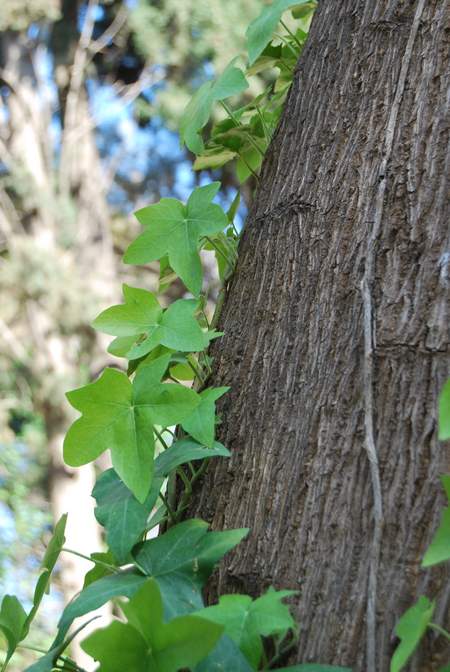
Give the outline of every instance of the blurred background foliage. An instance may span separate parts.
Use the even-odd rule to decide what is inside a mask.
[[[61,463],[62,438],[72,417],[64,396],[66,390],[85,384],[105,366],[104,344],[88,325],[99,310],[119,299],[121,281],[154,289],[159,281],[157,266],[124,270],[118,260],[138,229],[131,212],[166,195],[185,199],[192,187],[210,176],[192,172],[192,157],[178,145],[177,121],[190,95],[204,81],[221,72],[230,59],[243,51],[245,28],[261,10],[262,0],[88,0],[1,0],[0,13],[0,332],[0,593],[14,592],[27,602],[52,519],[69,510],[68,546],[89,554],[103,545],[93,518],[89,495],[95,477],[91,466],[73,471]],[[68,555],[60,565],[59,591],[48,597],[34,636],[35,646],[45,646],[56,619],[55,604],[74,595],[88,566]],[[227,168],[213,172],[223,183],[222,200],[230,204],[236,193],[234,172]],[[171,298],[183,295],[183,288],[175,283],[167,290]],[[29,660],[27,652],[11,669],[18,672]]]

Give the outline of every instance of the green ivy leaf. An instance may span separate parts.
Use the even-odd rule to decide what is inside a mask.
[[[153,472],[154,440],[153,425],[168,426],[179,423],[189,416],[200,401],[200,397],[193,391],[181,385],[159,383],[170,361],[170,353],[149,362],[142,362],[132,384],[124,373],[113,369],[106,369],[97,381],[67,394],[69,401],[83,415],[70,426],[64,442],[64,459],[69,465],[78,466],[94,460],[106,450],[110,449],[114,469],[125,484],[142,504],[145,500],[151,487]]]
[[[0,609],[0,630],[6,638],[7,644],[7,650],[4,665],[6,665],[16,650],[17,646],[24,637],[23,631],[27,618],[27,614],[16,596],[7,594],[3,598]]]
[[[113,342],[110,347],[114,351],[119,346],[128,359],[134,359],[144,356],[159,345],[178,351],[193,352],[201,351],[209,344],[210,336],[203,332],[194,315],[197,305],[197,301],[180,299],[163,311],[154,294],[148,291],[123,285],[123,293],[125,300],[125,304],[110,307],[101,313],[92,323],[95,328],[111,335],[119,337],[119,342]]]
[[[195,672],[253,672],[254,668],[250,665],[245,657],[233,641],[226,634],[222,636],[214,649],[204,660],[195,667]]]
[[[212,449],[214,443],[215,427],[215,402],[231,388],[227,387],[221,387],[219,388],[210,388],[206,389],[200,393],[201,400],[199,405],[195,408],[191,415],[182,422],[182,426],[184,430],[200,443]]]
[[[100,475],[93,490],[92,495],[96,500],[97,504],[95,515],[98,521],[106,530],[106,540],[117,561],[122,564],[128,561],[130,551],[140,538],[145,529],[148,518],[155,503],[162,485],[162,479],[154,479],[149,493],[144,503],[140,503],[122,481],[113,469],[108,469]]]
[[[51,575],[65,542],[65,538],[64,534],[67,521],[67,514],[64,514],[59,520],[54,529],[53,535],[48,545],[43,559],[41,565],[40,575],[35,588],[32,607],[24,624],[22,638],[26,637],[29,631],[30,626],[36,614],[45,593],[49,593],[49,587]]]
[[[98,580],[113,573],[113,569],[108,569],[105,565],[99,563],[105,563],[114,567],[116,566],[116,560],[111,551],[106,552],[95,552],[90,554],[90,557],[94,563],[93,568],[86,573],[84,578],[83,589]],[[99,560],[100,562],[94,562]]]
[[[96,630],[81,643],[81,647],[86,653],[99,662],[100,666],[96,668],[97,672],[122,672],[126,670],[131,672],[146,672],[150,669],[158,669],[154,667],[150,668],[150,660],[146,642],[138,631],[131,625],[114,620],[108,627]]]
[[[95,616],[80,626],[65,640],[56,646],[53,646],[48,652],[32,665],[26,668],[25,672],[52,672],[55,670],[57,661],[65,650],[79,633],[94,620],[99,616]],[[70,660],[66,656],[65,661]],[[75,665],[74,661],[71,662]],[[70,669],[65,667],[64,669]]]
[[[127,669],[136,672],[146,672],[150,669],[156,672],[176,672],[182,668],[190,668],[206,656],[215,645],[222,632],[222,628],[196,616],[184,616],[176,618],[168,623],[163,623],[163,608],[159,589],[155,581],[149,579],[122,609],[128,620],[127,624],[116,621],[106,628],[96,631],[82,643],[82,648],[95,659],[100,662],[99,672],[122,672]]]
[[[227,66],[221,76],[217,78],[215,82],[210,81],[203,84],[194,95],[184,110],[180,122],[179,131],[181,143],[186,145],[194,154],[201,154],[204,149],[203,141],[201,137],[200,132],[208,122],[214,102],[224,100],[229,97],[240,94],[249,87],[243,71],[235,66],[236,57]]]
[[[230,457],[230,453],[220,442],[214,442],[212,448],[207,448],[195,441],[189,438],[184,438],[176,442],[163,452],[159,454],[155,461],[155,476],[160,477],[166,476],[177,467],[191,461],[221,456],[226,457]]]
[[[144,576],[135,572],[124,571],[101,578],[82,590],[77,597],[68,604],[65,608],[58,624],[58,633],[56,638],[52,645],[52,648],[58,647],[63,641],[65,636],[74,620],[85,615],[90,612],[99,608],[116,596],[132,597],[143,584],[146,580]]]
[[[280,602],[283,598],[293,595],[295,591],[282,591],[278,592],[271,590],[261,597],[255,600],[246,595],[227,595],[220,597],[218,605],[209,607],[201,611],[202,616],[224,626],[225,632],[238,646],[253,668],[257,669],[260,662],[263,650],[261,637],[287,633],[295,625],[287,605]]]
[[[450,559],[450,506],[445,508],[442,514],[441,522],[425,555],[422,562],[422,567],[428,567],[446,561]],[[443,475],[441,479],[450,504],[450,475]]]
[[[200,238],[212,235],[224,229],[227,225],[227,218],[221,207],[211,202],[220,187],[220,182],[214,182],[209,185],[196,188],[192,193],[186,205],[174,199],[163,199],[158,203],[136,212],[136,218],[147,228],[129,247],[124,256],[125,263],[142,264],[159,259],[167,254],[171,268],[175,271],[189,290],[197,297],[200,293],[202,282],[202,268],[199,253]]]
[[[154,578],[157,582],[162,594],[166,618],[199,610],[203,607],[201,588],[219,559],[241,541],[248,532],[247,528],[222,532],[208,532],[208,524],[201,520],[191,519],[174,526],[157,538],[146,541],[133,552],[137,567],[148,576]]]
[[[267,45],[270,41],[284,11],[296,5],[308,4],[310,0],[276,0],[270,5],[265,7],[258,17],[250,24],[246,31],[247,47],[249,58],[249,65],[252,65],[264,50]]]
[[[445,384],[439,396],[439,434],[438,436],[439,440],[444,441],[450,439],[450,378]]]
[[[326,665],[311,663],[307,664],[303,664],[291,666],[279,669],[278,672],[352,672],[351,668],[347,668],[335,666]]]
[[[207,169],[212,170],[219,168],[223,166],[237,157],[237,153],[221,146],[206,149],[201,155],[197,157],[193,165],[193,169],[198,171]]]
[[[391,661],[390,672],[400,672],[416,648],[431,621],[435,606],[435,603],[424,596],[421,596],[415,605],[414,605],[404,613],[397,624],[395,631],[401,642],[395,651]]]

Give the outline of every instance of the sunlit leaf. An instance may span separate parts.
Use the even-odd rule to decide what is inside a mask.
[[[425,632],[431,620],[436,605],[424,596],[421,596],[415,605],[408,609],[402,616],[397,624],[395,631],[401,641],[395,651],[391,661],[390,672],[400,672],[416,648]]]

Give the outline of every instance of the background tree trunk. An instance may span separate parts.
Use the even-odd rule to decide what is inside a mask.
[[[445,26],[449,3],[438,0],[403,2],[396,0],[343,0],[338,3],[320,2],[281,122],[265,161],[260,187],[242,239],[239,261],[219,327],[226,335],[211,347],[215,362],[214,384],[232,386],[222,403],[219,439],[233,451],[231,460],[212,465],[194,507],[196,513],[212,521],[215,528],[251,527],[250,537],[223,566],[209,594],[237,590],[258,594],[269,584],[300,590],[294,609],[302,630],[295,659],[353,666],[354,671],[387,671],[395,643],[394,627],[401,613],[422,593],[439,597],[435,621],[444,626],[450,599],[445,568],[423,571],[419,564],[437,526],[443,502],[437,477],[449,467],[444,445],[437,442],[437,396],[449,369],[449,230],[445,202],[447,143],[445,120],[448,61]],[[408,670],[434,670],[448,660],[441,641],[429,635]]]

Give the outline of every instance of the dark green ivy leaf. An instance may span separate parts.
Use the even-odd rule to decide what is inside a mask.
[[[93,490],[92,495],[96,500],[97,504],[95,515],[98,521],[106,530],[106,540],[117,561],[122,564],[128,560],[130,551],[141,536],[146,527],[147,520],[156,501],[163,482],[159,477],[153,481],[150,492],[144,502],[140,503],[122,481],[113,469],[109,469],[100,475]]]

